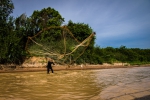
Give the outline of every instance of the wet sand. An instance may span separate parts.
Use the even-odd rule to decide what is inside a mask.
[[[105,100],[150,100],[150,81],[148,82],[144,82],[144,80],[141,81],[143,82],[138,83],[134,83],[126,85],[127,84],[121,84],[123,83],[118,84],[115,86],[111,86],[107,88],[103,91],[102,92],[100,96],[102,98]]]
[[[115,84],[113,82],[113,85],[109,86],[102,91],[100,95],[100,97],[104,100],[150,100],[150,75],[149,77],[150,73],[149,70],[150,68],[143,67],[143,68],[141,67],[139,68],[133,68],[129,69],[126,73],[125,71],[126,74],[125,75],[123,71],[122,74],[125,76],[123,76],[119,75],[122,73],[119,74],[118,73],[118,78],[120,78],[120,81]],[[136,74],[136,75],[133,74],[137,73]],[[116,80],[118,79],[113,79]],[[122,76],[122,80],[121,78]]]

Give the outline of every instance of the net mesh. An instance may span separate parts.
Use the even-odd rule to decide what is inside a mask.
[[[78,59],[84,52],[90,43],[94,35],[94,33],[90,34],[90,36],[85,39],[85,40],[81,42],[77,39],[74,36],[71,32],[66,26],[61,26],[63,27],[50,27],[46,28],[39,32],[35,35],[32,37],[28,37],[28,40],[26,46],[26,50],[33,56],[46,56],[52,58],[56,62],[60,64],[70,64]]]

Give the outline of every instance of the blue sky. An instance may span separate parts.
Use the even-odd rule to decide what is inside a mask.
[[[103,48],[107,47],[111,47],[118,48],[123,45],[127,47],[128,48],[140,48],[145,49],[150,48],[150,0],[12,0],[14,4],[15,8],[12,15],[16,17],[20,16],[24,12],[28,17],[31,16],[34,10],[40,10],[44,8],[50,7],[53,8],[59,12],[65,20],[66,25],[70,19],[71,20],[76,23],[76,22],[88,24],[96,33],[96,45],[97,45]]]

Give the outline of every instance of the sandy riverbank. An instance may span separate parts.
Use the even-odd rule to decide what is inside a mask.
[[[140,67],[150,67],[150,65],[138,65],[130,66],[132,65],[127,66],[121,65],[81,65],[83,66],[79,65],[73,66],[57,65],[54,65],[53,68],[54,71],[65,70],[82,70],[97,69],[104,69],[119,68],[125,68]],[[1,64],[1,67],[0,73],[15,72],[32,72],[41,71],[45,71],[47,70],[45,66],[41,67],[29,67],[15,66],[16,65],[10,66],[9,67],[4,65],[3,64],[3,68]]]
[[[48,70],[46,68],[47,62],[45,58],[43,57],[31,57],[27,59],[26,59],[24,63],[21,65],[12,65],[14,64],[8,65],[0,65],[0,73],[11,72],[27,72],[40,71],[44,71]],[[133,66],[128,63],[114,63],[112,64],[104,63],[101,65],[91,65],[87,64],[77,65],[75,64],[70,66],[66,65],[59,65],[57,64],[53,65],[53,67],[54,71],[63,70],[79,70],[94,69],[106,69],[110,68],[108,69],[113,68],[124,68],[139,67],[148,67],[146,66],[150,67],[150,63],[149,65],[135,65]]]

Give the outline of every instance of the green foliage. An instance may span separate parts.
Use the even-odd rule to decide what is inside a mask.
[[[0,27],[5,27],[3,26],[7,24],[6,23],[7,19],[12,12],[14,8],[12,1],[13,0],[1,0],[0,3]],[[2,34],[2,33],[1,32],[1,34]]]
[[[48,7],[49,8],[45,8],[40,11],[37,10],[33,12],[32,16],[31,14],[31,19],[32,25],[35,27],[33,27],[36,32],[42,30],[44,28],[51,26],[59,26],[64,22],[64,18],[62,18],[58,11],[55,10],[55,9]]]
[[[101,48],[97,46],[96,46],[94,50],[94,55],[96,55],[102,59],[104,59],[100,61],[104,61],[101,63],[105,63],[103,62],[107,63],[122,62],[126,62],[132,64],[139,64],[137,65],[144,64],[149,64],[150,62],[149,56],[150,54],[150,49],[146,49],[132,48],[127,48],[124,46],[119,47],[121,48],[113,48],[111,47]],[[97,60],[96,58],[95,60]],[[99,64],[98,62],[97,64]]]
[[[74,23],[70,20],[67,25],[68,29],[73,33],[74,37],[75,37],[81,42],[85,40],[89,35],[90,37],[90,33],[91,35],[93,31],[89,25],[88,24],[80,23]],[[92,39],[92,40],[84,53],[77,61],[76,63],[82,63],[86,62],[93,63],[92,60],[92,56],[88,54],[92,54],[94,46],[95,37],[93,38]]]
[[[71,20],[69,21],[67,26],[69,30],[73,33],[74,37],[75,37],[80,41],[82,41],[86,39],[93,31],[89,26],[88,24],[80,23],[73,23]],[[93,44],[92,43],[92,45],[93,45]]]
[[[21,64],[26,56],[26,52],[25,49],[27,40],[29,36],[33,36],[36,34],[44,28],[51,26],[60,26],[63,22],[64,20],[59,13],[59,12],[50,7],[42,9],[41,11],[34,11],[31,17],[28,17],[24,14],[21,15],[15,19],[14,18],[9,16],[12,12],[14,7],[12,1],[10,0],[1,0],[0,3],[0,63],[12,63]],[[52,36],[55,36],[52,38],[56,39],[58,36],[60,30],[51,30]]]
[[[13,17],[9,17],[9,19],[7,21],[6,27],[4,29],[6,30],[1,31],[2,33],[0,35],[4,34],[6,35],[2,35],[4,36],[0,38],[1,42],[0,40],[0,63],[13,63],[20,64],[22,63],[25,56],[25,51],[26,50],[22,49],[22,45],[20,45],[20,43],[21,41],[19,36],[17,35],[13,25],[14,21]]]

